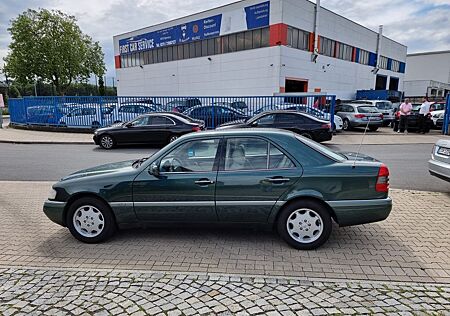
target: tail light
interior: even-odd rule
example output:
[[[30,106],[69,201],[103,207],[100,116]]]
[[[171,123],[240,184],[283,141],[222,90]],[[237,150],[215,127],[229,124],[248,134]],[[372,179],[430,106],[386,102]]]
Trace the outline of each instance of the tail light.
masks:
[[[328,124],[322,124],[321,127],[324,128],[331,129],[331,123],[326,123]]]
[[[380,114],[380,118],[383,119],[384,117],[384,115],[382,114]]]
[[[198,126],[193,126],[192,129],[193,132],[196,132],[201,130],[202,129]]]
[[[398,110],[395,114],[395,116],[398,120],[399,119],[400,113]]]
[[[382,164],[379,169],[378,175],[377,178],[376,186],[375,188],[377,192],[388,192],[389,190],[389,171],[386,165]]]
[[[363,118],[366,116],[363,114],[357,114],[356,113],[355,118]]]

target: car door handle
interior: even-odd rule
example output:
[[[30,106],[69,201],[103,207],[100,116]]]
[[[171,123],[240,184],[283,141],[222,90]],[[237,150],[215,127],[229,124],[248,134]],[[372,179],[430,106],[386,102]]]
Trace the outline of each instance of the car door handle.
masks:
[[[215,182],[211,180],[207,179],[200,179],[196,181],[195,180],[195,184],[202,186],[207,185],[214,184]]]
[[[289,178],[281,177],[269,177],[271,178],[266,178],[266,181],[271,182],[269,183],[279,184],[287,182],[291,181],[290,180]]]

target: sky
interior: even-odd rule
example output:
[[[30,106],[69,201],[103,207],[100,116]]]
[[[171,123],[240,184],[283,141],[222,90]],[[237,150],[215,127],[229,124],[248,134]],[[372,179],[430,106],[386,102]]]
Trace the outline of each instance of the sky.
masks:
[[[105,61],[107,68],[107,85],[111,85],[115,72],[114,67],[113,36],[133,30],[192,14],[219,6],[234,2],[234,0],[103,0],[0,0],[0,69],[3,65],[3,59],[7,54],[10,41],[10,35],[7,30],[10,25],[10,20],[29,8],[36,9],[40,8],[53,9],[58,9],[77,18],[78,24],[83,32],[91,36],[95,41],[99,41],[105,54]],[[450,50],[450,0],[381,0],[373,1],[337,0],[321,0],[321,6],[331,10],[345,17],[376,31],[379,25],[383,24],[383,35],[408,46],[408,53],[442,50]],[[0,73],[0,80],[5,79]]]

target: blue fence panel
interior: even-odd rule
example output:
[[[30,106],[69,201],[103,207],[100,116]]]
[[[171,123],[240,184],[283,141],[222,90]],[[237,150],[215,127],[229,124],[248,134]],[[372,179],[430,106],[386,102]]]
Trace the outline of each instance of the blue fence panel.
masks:
[[[155,112],[178,112],[203,121],[208,129],[215,128],[221,125],[236,121],[243,121],[266,111],[279,110],[295,110],[303,112],[330,122],[332,127],[334,123],[334,114],[335,96],[315,94],[311,95],[303,95],[263,96],[203,96],[199,97],[185,96],[174,97],[168,96],[103,96],[27,97],[20,99],[10,99],[11,122],[18,124],[51,125],[51,126],[93,128],[129,121],[144,113]]]
[[[448,94],[446,98],[446,105],[444,113],[443,121],[443,125],[442,132],[444,135],[450,135],[450,94]]]

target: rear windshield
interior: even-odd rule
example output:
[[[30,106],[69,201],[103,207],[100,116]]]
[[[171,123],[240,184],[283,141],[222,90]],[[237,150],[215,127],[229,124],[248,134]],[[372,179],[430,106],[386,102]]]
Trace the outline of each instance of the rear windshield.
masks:
[[[392,105],[391,102],[376,102],[376,106],[378,109],[387,110],[392,109]]]
[[[358,107],[358,112],[361,113],[377,113],[379,112],[376,107],[372,106],[358,106],[357,109]]]
[[[308,139],[303,137],[301,139],[298,135],[294,136],[300,141],[308,146],[324,155],[329,157],[337,161],[341,162],[347,160],[345,157],[337,153],[325,146]]]

